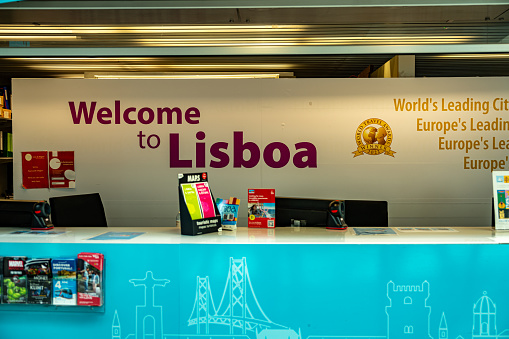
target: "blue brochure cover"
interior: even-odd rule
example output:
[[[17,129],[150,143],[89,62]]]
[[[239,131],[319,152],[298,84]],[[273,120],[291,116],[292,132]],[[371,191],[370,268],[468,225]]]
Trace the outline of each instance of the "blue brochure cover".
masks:
[[[230,230],[236,229],[237,222],[238,218],[238,212],[240,204],[240,199],[232,197],[229,199],[224,199],[216,198],[216,204],[220,213],[221,217],[221,222],[223,229]]]

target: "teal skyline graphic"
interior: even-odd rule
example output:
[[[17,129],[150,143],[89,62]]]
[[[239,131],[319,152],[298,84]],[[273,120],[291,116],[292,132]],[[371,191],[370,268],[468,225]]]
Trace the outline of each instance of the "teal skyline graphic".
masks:
[[[171,280],[154,278],[152,271],[147,271],[144,278],[128,280],[134,287],[143,287],[144,295],[144,304],[134,306],[135,317],[134,332],[131,327],[128,335],[122,336],[121,316],[116,308],[112,322],[112,339],[241,339],[303,339],[301,328],[294,329],[276,322],[270,319],[285,316],[278,314],[268,314],[263,310],[250,277],[246,258],[236,259],[230,256],[228,273],[220,300],[216,307],[209,276],[196,276],[195,296],[180,296],[184,303],[192,302],[193,306],[187,321],[179,327],[184,333],[164,334],[164,305],[157,305],[156,287],[168,287]],[[328,335],[310,334],[304,339],[509,339],[509,330],[497,331],[497,307],[486,291],[472,306],[472,328],[471,337],[456,335],[449,328],[446,312],[440,311],[440,319],[437,333],[431,333],[431,323],[432,307],[429,303],[431,293],[430,283],[425,280],[419,285],[399,285],[391,280],[386,284],[386,296],[387,302],[385,308],[386,319],[370,319],[371,322],[386,321],[386,332],[375,335],[362,335],[366,328],[358,328],[355,335],[343,335],[339,327],[337,335]],[[270,301],[265,301],[264,308],[271,309]],[[134,311],[125,308],[119,311],[125,314]],[[170,332],[178,332],[178,329],[166,329]],[[320,305],[315,305],[318,311]]]

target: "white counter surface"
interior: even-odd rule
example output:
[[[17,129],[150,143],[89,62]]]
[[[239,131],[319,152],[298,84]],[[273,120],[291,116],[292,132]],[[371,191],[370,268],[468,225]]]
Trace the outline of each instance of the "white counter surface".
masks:
[[[196,236],[189,236],[181,235],[179,228],[142,227],[136,228],[131,227],[127,228],[114,227],[100,228],[93,228],[58,228],[37,234],[25,233],[19,233],[19,231],[30,231],[26,229],[0,228],[0,243],[84,243],[145,244],[488,244],[509,243],[509,231],[497,231],[490,227],[438,227],[388,228],[396,234],[381,234],[357,235],[354,227],[346,230],[330,230],[320,227],[284,227],[273,229],[260,229],[241,227],[234,231],[224,231]],[[108,232],[140,232],[144,233],[133,238],[120,239],[92,240],[89,239]],[[359,228],[364,231],[370,228]]]

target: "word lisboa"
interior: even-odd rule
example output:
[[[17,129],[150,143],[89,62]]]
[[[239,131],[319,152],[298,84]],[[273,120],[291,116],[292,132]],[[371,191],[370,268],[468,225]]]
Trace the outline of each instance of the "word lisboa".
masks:
[[[282,168],[289,164],[291,157],[294,166],[298,168],[317,168],[317,151],[315,146],[309,142],[299,142],[294,144],[295,152],[292,158],[292,153],[287,145],[281,142],[271,142],[262,149],[255,143],[250,141],[244,142],[244,133],[241,131],[233,131],[233,157],[233,168],[252,168],[258,165],[262,158],[266,165],[272,168]],[[204,140],[206,136],[203,131],[196,132],[196,138],[194,164],[192,159],[182,159],[180,152],[180,137],[179,133],[169,133],[169,160],[171,168],[205,168],[207,165],[212,168],[222,168],[226,167],[230,164],[229,143],[224,141],[216,142],[208,147]],[[207,152],[213,159],[207,163]]]

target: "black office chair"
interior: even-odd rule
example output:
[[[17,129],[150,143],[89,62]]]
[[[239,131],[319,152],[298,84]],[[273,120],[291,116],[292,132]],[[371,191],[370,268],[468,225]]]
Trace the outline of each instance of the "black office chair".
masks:
[[[371,227],[388,227],[388,205],[387,201],[350,200],[345,200],[345,220],[348,226],[360,227],[364,226]]]
[[[52,222],[55,227],[107,227],[107,222],[104,209],[101,198],[99,193],[93,193],[89,194],[85,194],[68,196],[54,197],[48,199],[51,207],[51,218]]]
[[[327,216],[329,205],[331,201],[330,199],[315,199],[303,198],[281,197],[275,197],[276,215],[276,227],[292,226],[292,220],[298,220],[300,225],[300,221],[305,221],[307,226],[327,226]]]

